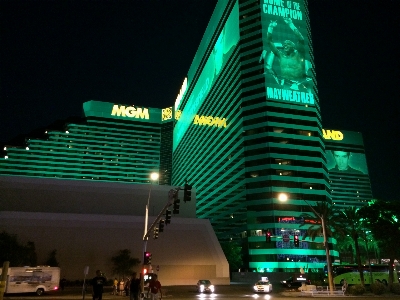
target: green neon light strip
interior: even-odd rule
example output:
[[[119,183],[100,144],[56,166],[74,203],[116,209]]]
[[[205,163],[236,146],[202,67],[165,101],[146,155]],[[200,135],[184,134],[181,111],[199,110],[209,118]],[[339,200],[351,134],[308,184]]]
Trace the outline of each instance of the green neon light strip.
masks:
[[[202,104],[227,60],[236,46],[240,38],[239,29],[239,15],[238,4],[236,3],[222,31],[218,37],[215,43],[213,51],[210,55],[193,89],[189,99],[182,112],[181,116],[174,129],[174,133],[173,150],[175,150],[180,142],[183,136],[189,127]],[[186,98],[189,95],[185,95]]]

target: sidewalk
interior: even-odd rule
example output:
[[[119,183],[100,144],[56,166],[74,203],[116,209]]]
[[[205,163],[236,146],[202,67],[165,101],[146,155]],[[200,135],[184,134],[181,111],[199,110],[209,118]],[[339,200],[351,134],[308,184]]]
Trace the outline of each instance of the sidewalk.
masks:
[[[369,292],[362,295],[357,296],[351,295],[345,294],[347,295],[339,294],[333,295],[329,295],[326,293],[322,294],[314,293],[313,295],[295,291],[291,292],[280,292],[279,294],[286,297],[293,297],[324,298],[336,298],[340,297],[345,298],[343,297],[350,298],[363,298],[368,297],[385,298],[396,299],[400,299],[400,295],[396,295],[392,293],[387,293],[380,295],[376,295],[372,293]]]

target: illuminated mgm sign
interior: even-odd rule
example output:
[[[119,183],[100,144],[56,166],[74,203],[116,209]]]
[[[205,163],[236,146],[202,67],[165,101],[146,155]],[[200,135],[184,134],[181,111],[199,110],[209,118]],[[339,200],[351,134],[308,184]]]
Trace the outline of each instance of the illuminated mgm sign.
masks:
[[[126,107],[122,105],[121,106],[117,105],[114,105],[111,114],[113,116],[119,116],[131,118],[149,119],[149,112],[148,108],[142,108],[131,106]]]
[[[226,118],[221,118],[209,116],[202,116],[196,115],[194,119],[193,124],[198,125],[205,125],[218,127],[222,127],[226,128],[227,124],[226,123]]]
[[[211,126],[221,128],[225,128],[227,127],[226,118],[222,118],[210,116],[205,116],[195,115],[193,122],[194,125],[205,126]],[[179,120],[181,116],[181,112],[182,111],[178,110],[175,113],[175,120]]]

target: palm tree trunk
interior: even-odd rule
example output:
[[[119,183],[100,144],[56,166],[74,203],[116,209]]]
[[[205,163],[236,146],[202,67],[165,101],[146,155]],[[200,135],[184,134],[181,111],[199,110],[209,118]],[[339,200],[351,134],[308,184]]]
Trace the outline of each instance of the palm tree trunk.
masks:
[[[350,246],[350,249],[351,253],[350,251],[351,262],[349,263],[354,264],[354,250],[352,246]]]
[[[365,236],[365,240],[367,255],[369,264],[370,280],[370,284],[374,283],[373,282],[373,276],[371,266],[371,260],[369,255],[368,246],[368,240],[367,236]]]
[[[394,267],[393,269],[394,263],[394,258],[391,254],[389,261],[389,287],[391,287],[393,285],[394,281],[394,273],[393,271]]]
[[[353,236],[354,240],[356,253],[356,257],[358,268],[360,275],[360,282],[363,287],[364,285],[364,276],[363,269],[361,263],[361,258],[359,246],[358,241],[358,234],[356,234]]]

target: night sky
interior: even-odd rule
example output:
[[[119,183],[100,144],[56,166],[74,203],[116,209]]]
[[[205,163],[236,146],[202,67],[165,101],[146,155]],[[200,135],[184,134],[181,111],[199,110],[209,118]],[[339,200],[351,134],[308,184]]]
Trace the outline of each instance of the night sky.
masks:
[[[188,70],[217,1],[213,0],[200,0],[60,1],[36,1],[0,0],[0,94],[0,143],[5,143],[16,136],[68,117],[81,115],[83,101],[94,100],[161,108],[172,106]],[[309,0],[309,7],[318,85],[324,128],[362,132],[364,141],[374,197],[388,200],[399,200],[400,188],[400,124],[399,120],[400,52],[399,0]]]

